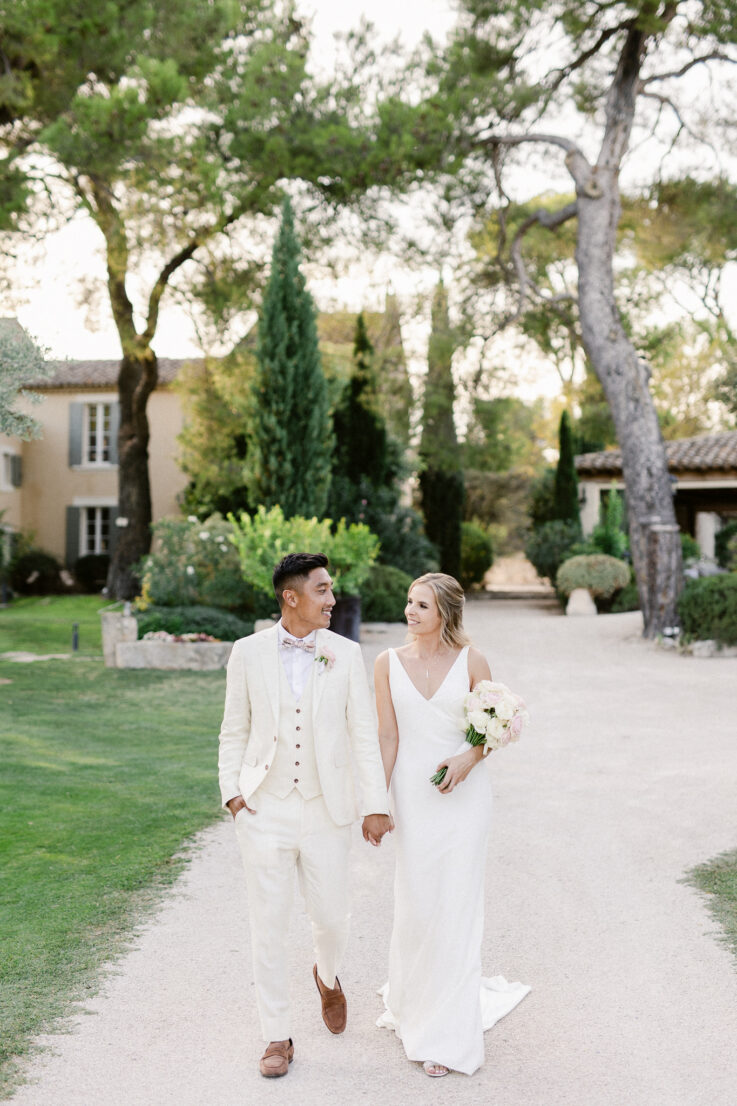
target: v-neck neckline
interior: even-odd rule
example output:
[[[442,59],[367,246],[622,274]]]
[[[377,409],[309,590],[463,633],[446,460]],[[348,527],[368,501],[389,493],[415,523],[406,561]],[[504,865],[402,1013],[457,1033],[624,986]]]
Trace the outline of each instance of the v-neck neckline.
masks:
[[[456,665],[460,657],[465,652],[465,647],[462,647],[433,694],[429,697],[424,695],[415,684],[400,657],[396,649],[393,651],[408,681],[419,696],[427,703],[432,702],[442,689]]]

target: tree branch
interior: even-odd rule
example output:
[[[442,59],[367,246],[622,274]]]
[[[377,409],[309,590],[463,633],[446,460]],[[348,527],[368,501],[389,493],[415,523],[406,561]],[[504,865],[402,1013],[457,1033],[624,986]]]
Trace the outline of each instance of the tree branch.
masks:
[[[520,317],[524,312],[529,297],[528,290],[532,290],[538,299],[552,305],[564,301],[572,301],[576,298],[569,292],[561,293],[552,296],[546,295],[538,285],[530,278],[525,265],[521,249],[522,241],[526,233],[535,225],[540,225],[549,230],[553,230],[578,214],[578,201],[573,201],[557,211],[553,212],[541,208],[526,218],[518,229],[510,246],[510,254],[520,290],[517,308],[513,316],[507,322]]]
[[[720,51],[713,51],[704,55],[697,57],[691,59],[678,70],[661,74],[655,74],[640,80],[640,91],[653,82],[680,78],[697,65],[714,60],[725,61],[733,64],[737,63],[737,58],[729,56]]]
[[[550,86],[550,91],[556,91],[566,78],[581,67],[601,50],[608,40],[629,27],[629,22],[624,22],[603,30],[595,43],[581,54],[573,61],[563,68],[551,71],[557,75]]]
[[[673,112],[679,124],[679,133],[684,130],[697,142],[703,142],[703,139],[699,136],[690,128],[681,115],[677,106],[668,96],[652,91],[643,91],[639,92],[642,98],[652,99],[659,103],[662,107],[669,107]]]

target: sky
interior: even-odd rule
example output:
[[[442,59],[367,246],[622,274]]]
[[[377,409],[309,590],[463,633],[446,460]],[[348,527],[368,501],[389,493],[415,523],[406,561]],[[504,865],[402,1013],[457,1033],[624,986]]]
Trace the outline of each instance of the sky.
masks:
[[[99,232],[90,221],[80,216],[47,239],[44,248],[34,247],[15,272],[16,303],[0,309],[0,314],[14,314],[52,357],[80,359],[118,358],[121,350],[104,291],[105,270]],[[317,62],[329,63],[335,34],[357,26],[363,17],[369,18],[383,38],[391,39],[397,34],[408,47],[418,42],[425,30],[442,37],[455,21],[449,0],[425,0],[412,4],[397,4],[395,0],[319,0],[305,0],[297,6],[312,20]],[[355,271],[338,282],[320,281],[312,290],[318,302],[359,310],[367,294],[378,307],[391,280],[396,293],[410,295],[416,288],[416,278],[397,272],[396,262],[386,262],[370,274]],[[154,347],[160,357],[187,357],[201,353],[190,319],[182,309],[164,306]],[[85,287],[79,280],[85,275],[92,279],[86,282],[104,290],[85,303]]]

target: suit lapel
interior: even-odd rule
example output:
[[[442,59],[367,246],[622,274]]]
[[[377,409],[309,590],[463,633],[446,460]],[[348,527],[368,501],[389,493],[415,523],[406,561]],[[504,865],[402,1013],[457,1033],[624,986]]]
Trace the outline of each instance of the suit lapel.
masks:
[[[314,678],[313,687],[312,710],[313,720],[316,720],[317,713],[324,690],[329,678],[329,672],[326,665],[318,660],[321,654],[322,646],[324,645],[323,636],[319,629],[316,634],[316,639],[315,655],[313,673]]]
[[[278,729],[280,705],[280,676],[279,643],[277,626],[264,632],[264,646],[260,653],[260,658],[264,690],[273,712],[275,731]]]

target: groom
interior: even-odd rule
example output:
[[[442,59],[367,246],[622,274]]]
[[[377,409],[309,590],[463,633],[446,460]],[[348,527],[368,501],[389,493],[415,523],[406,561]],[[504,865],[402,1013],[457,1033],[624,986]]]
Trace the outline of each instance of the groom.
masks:
[[[231,811],[244,865],[251,918],[253,971],[262,1030],[267,1046],[259,1064],[262,1076],[284,1076],[294,1055],[289,1006],[286,941],[295,869],[311,921],[315,954],[314,977],[321,999],[323,1021],[333,1034],[344,1032],[347,1013],[346,1000],[337,976],[349,933],[348,862],[352,822],[362,814],[364,839],[376,846],[390,826],[386,785],[360,646],[328,630],[335,600],[324,554],[293,553],[285,557],[274,569],[273,584],[282,615],[275,627],[236,641],[228,664],[225,709],[220,735],[219,774],[223,804]]]

